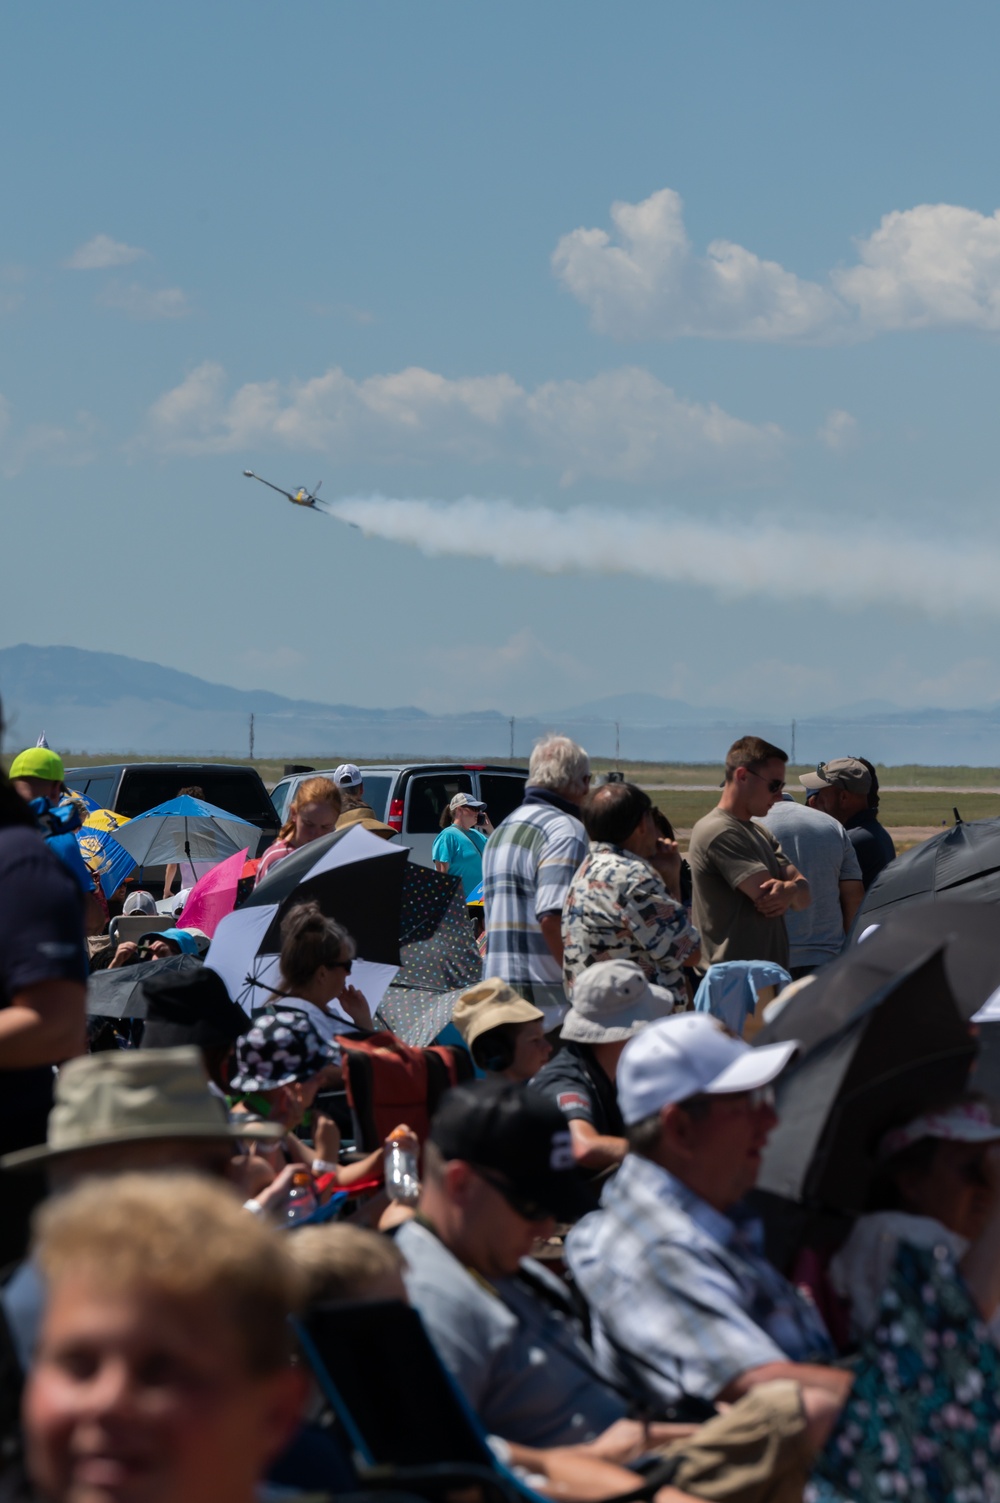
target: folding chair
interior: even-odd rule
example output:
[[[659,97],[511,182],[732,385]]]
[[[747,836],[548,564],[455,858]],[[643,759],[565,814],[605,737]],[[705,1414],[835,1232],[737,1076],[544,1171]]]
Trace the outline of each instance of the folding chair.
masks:
[[[474,1072],[470,1056],[462,1046],[441,1046],[421,1047],[408,1045],[386,1030],[364,1037],[341,1035],[334,1040],[342,1048],[342,1065],[347,1095],[356,1128],[355,1139],[362,1151],[370,1152],[382,1146],[391,1129],[405,1121],[421,1143],[426,1139],[431,1119],[442,1096],[450,1087],[472,1078]]]
[[[417,1494],[430,1503],[444,1503],[455,1490],[474,1486],[481,1503],[547,1503],[495,1457],[481,1424],[436,1353],[416,1310],[400,1301],[324,1304],[313,1307],[296,1327],[303,1352],[347,1442],[358,1479],[364,1487],[399,1489]],[[664,1461],[632,1490],[609,1503],[638,1503],[649,1498],[670,1479],[678,1463]]]

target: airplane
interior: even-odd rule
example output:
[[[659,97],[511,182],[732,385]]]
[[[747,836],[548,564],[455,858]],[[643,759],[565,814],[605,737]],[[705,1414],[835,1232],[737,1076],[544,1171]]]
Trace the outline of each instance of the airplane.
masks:
[[[311,507],[316,507],[318,499],[317,494],[308,492],[304,487],[299,487],[295,493],[289,492],[265,480],[250,469],[244,469],[244,476],[248,478],[254,478],[285,497],[290,502],[297,505]],[[322,482],[319,482],[316,487],[316,493],[320,489]]]

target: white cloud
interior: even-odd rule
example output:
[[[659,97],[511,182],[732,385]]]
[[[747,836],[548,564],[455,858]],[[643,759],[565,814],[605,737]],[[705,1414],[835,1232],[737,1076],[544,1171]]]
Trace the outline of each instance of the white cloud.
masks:
[[[845,452],[856,445],[858,437],[858,422],[848,411],[840,409],[832,409],[818,431],[817,436],[821,443],[834,452]]]
[[[321,508],[337,520],[354,523],[367,534],[417,548],[430,555],[481,558],[509,568],[525,568],[548,574],[578,573],[621,574],[660,582],[703,587],[726,599],[757,597],[818,601],[845,611],[862,606],[900,606],[933,618],[971,614],[995,619],[1000,615],[1000,548],[984,539],[951,535],[927,538],[854,528],[849,535],[812,528],[791,528],[765,518],[703,519],[675,513],[626,514],[610,508],[528,509],[505,502],[468,498],[456,503],[374,497],[328,502]],[[961,592],[941,587],[947,579],[962,579]]]
[[[96,457],[93,442],[96,425],[93,416],[85,411],[78,413],[73,424],[66,426],[48,423],[31,423],[22,427],[17,424],[13,407],[5,397],[0,394],[0,473],[6,478],[12,478],[23,472],[29,465],[35,467],[53,465],[63,467],[76,467],[91,463]]]
[[[68,269],[85,270],[101,270],[123,266],[147,257],[149,253],[143,249],[117,241],[105,234],[99,234],[77,248],[64,264]]]
[[[151,407],[147,435],[155,447],[188,454],[238,452],[274,440],[290,448],[336,453],[342,461],[410,462],[448,457],[472,463],[505,462],[554,468],[567,485],[583,475],[632,482],[662,482],[688,476],[759,478],[773,472],[786,451],[785,434],[774,424],[754,425],[711,405],[687,401],[643,369],[625,368],[602,373],[587,381],[549,382],[528,391],[507,374],[451,379],[418,367],[356,381],[337,367],[314,379],[283,386],[275,381],[246,384],[228,397],[223,367],[207,361]]]
[[[552,257],[553,270],[570,292],[589,309],[595,330],[622,339],[698,337],[809,343],[867,338],[884,331],[936,327],[964,327],[1000,331],[1000,209],[990,216],[949,204],[923,205],[885,215],[872,236],[856,240],[858,264],[831,270],[828,285],[801,279],[776,262],[763,260],[743,247],[723,239],[712,240],[703,256],[693,250],[684,225],[682,200],[675,191],[663,188],[638,204],[614,203],[610,213],[615,232],[582,227],[560,238]]]
[[[869,332],[937,326],[961,326],[997,331],[1000,327],[1000,210],[989,216],[956,205],[924,205],[884,216],[878,229],[869,239],[857,241],[860,266],[834,271],[831,281],[842,298],[857,309],[860,320]]]
[[[135,282],[126,285],[112,284],[101,293],[98,300],[103,306],[122,312],[136,321],[149,321],[186,317],[191,310],[185,293],[180,288],[148,289]]]

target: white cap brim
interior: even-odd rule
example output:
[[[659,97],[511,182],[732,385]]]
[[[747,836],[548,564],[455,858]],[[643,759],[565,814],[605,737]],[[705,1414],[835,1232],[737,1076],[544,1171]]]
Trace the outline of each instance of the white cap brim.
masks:
[[[793,1040],[786,1042],[747,1049],[712,1081],[701,1088],[700,1094],[728,1094],[753,1090],[771,1083],[778,1077],[800,1046],[799,1041]]]

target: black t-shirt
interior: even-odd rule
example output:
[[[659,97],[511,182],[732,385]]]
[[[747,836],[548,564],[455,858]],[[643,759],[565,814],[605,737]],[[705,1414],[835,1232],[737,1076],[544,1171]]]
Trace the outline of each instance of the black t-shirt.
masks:
[[[600,1135],[624,1137],[625,1129],[618,1105],[615,1086],[598,1063],[589,1046],[568,1040],[531,1080],[531,1086],[541,1091],[558,1106],[568,1120],[576,1119],[589,1122]]]
[[[9,1006],[12,997],[26,987],[46,980],[67,979],[86,983],[88,971],[81,894],[70,872],[48,849],[40,832],[25,826],[0,827],[0,1010]],[[43,1114],[51,1103],[52,1068],[44,1067],[0,1072],[0,1153],[23,1142],[22,1122],[26,1114]],[[17,1123],[16,1144],[11,1136]]]
[[[844,826],[859,861],[864,889],[867,891],[877,876],[896,856],[894,844],[888,831],[880,824],[873,810],[864,810],[845,821]]]

